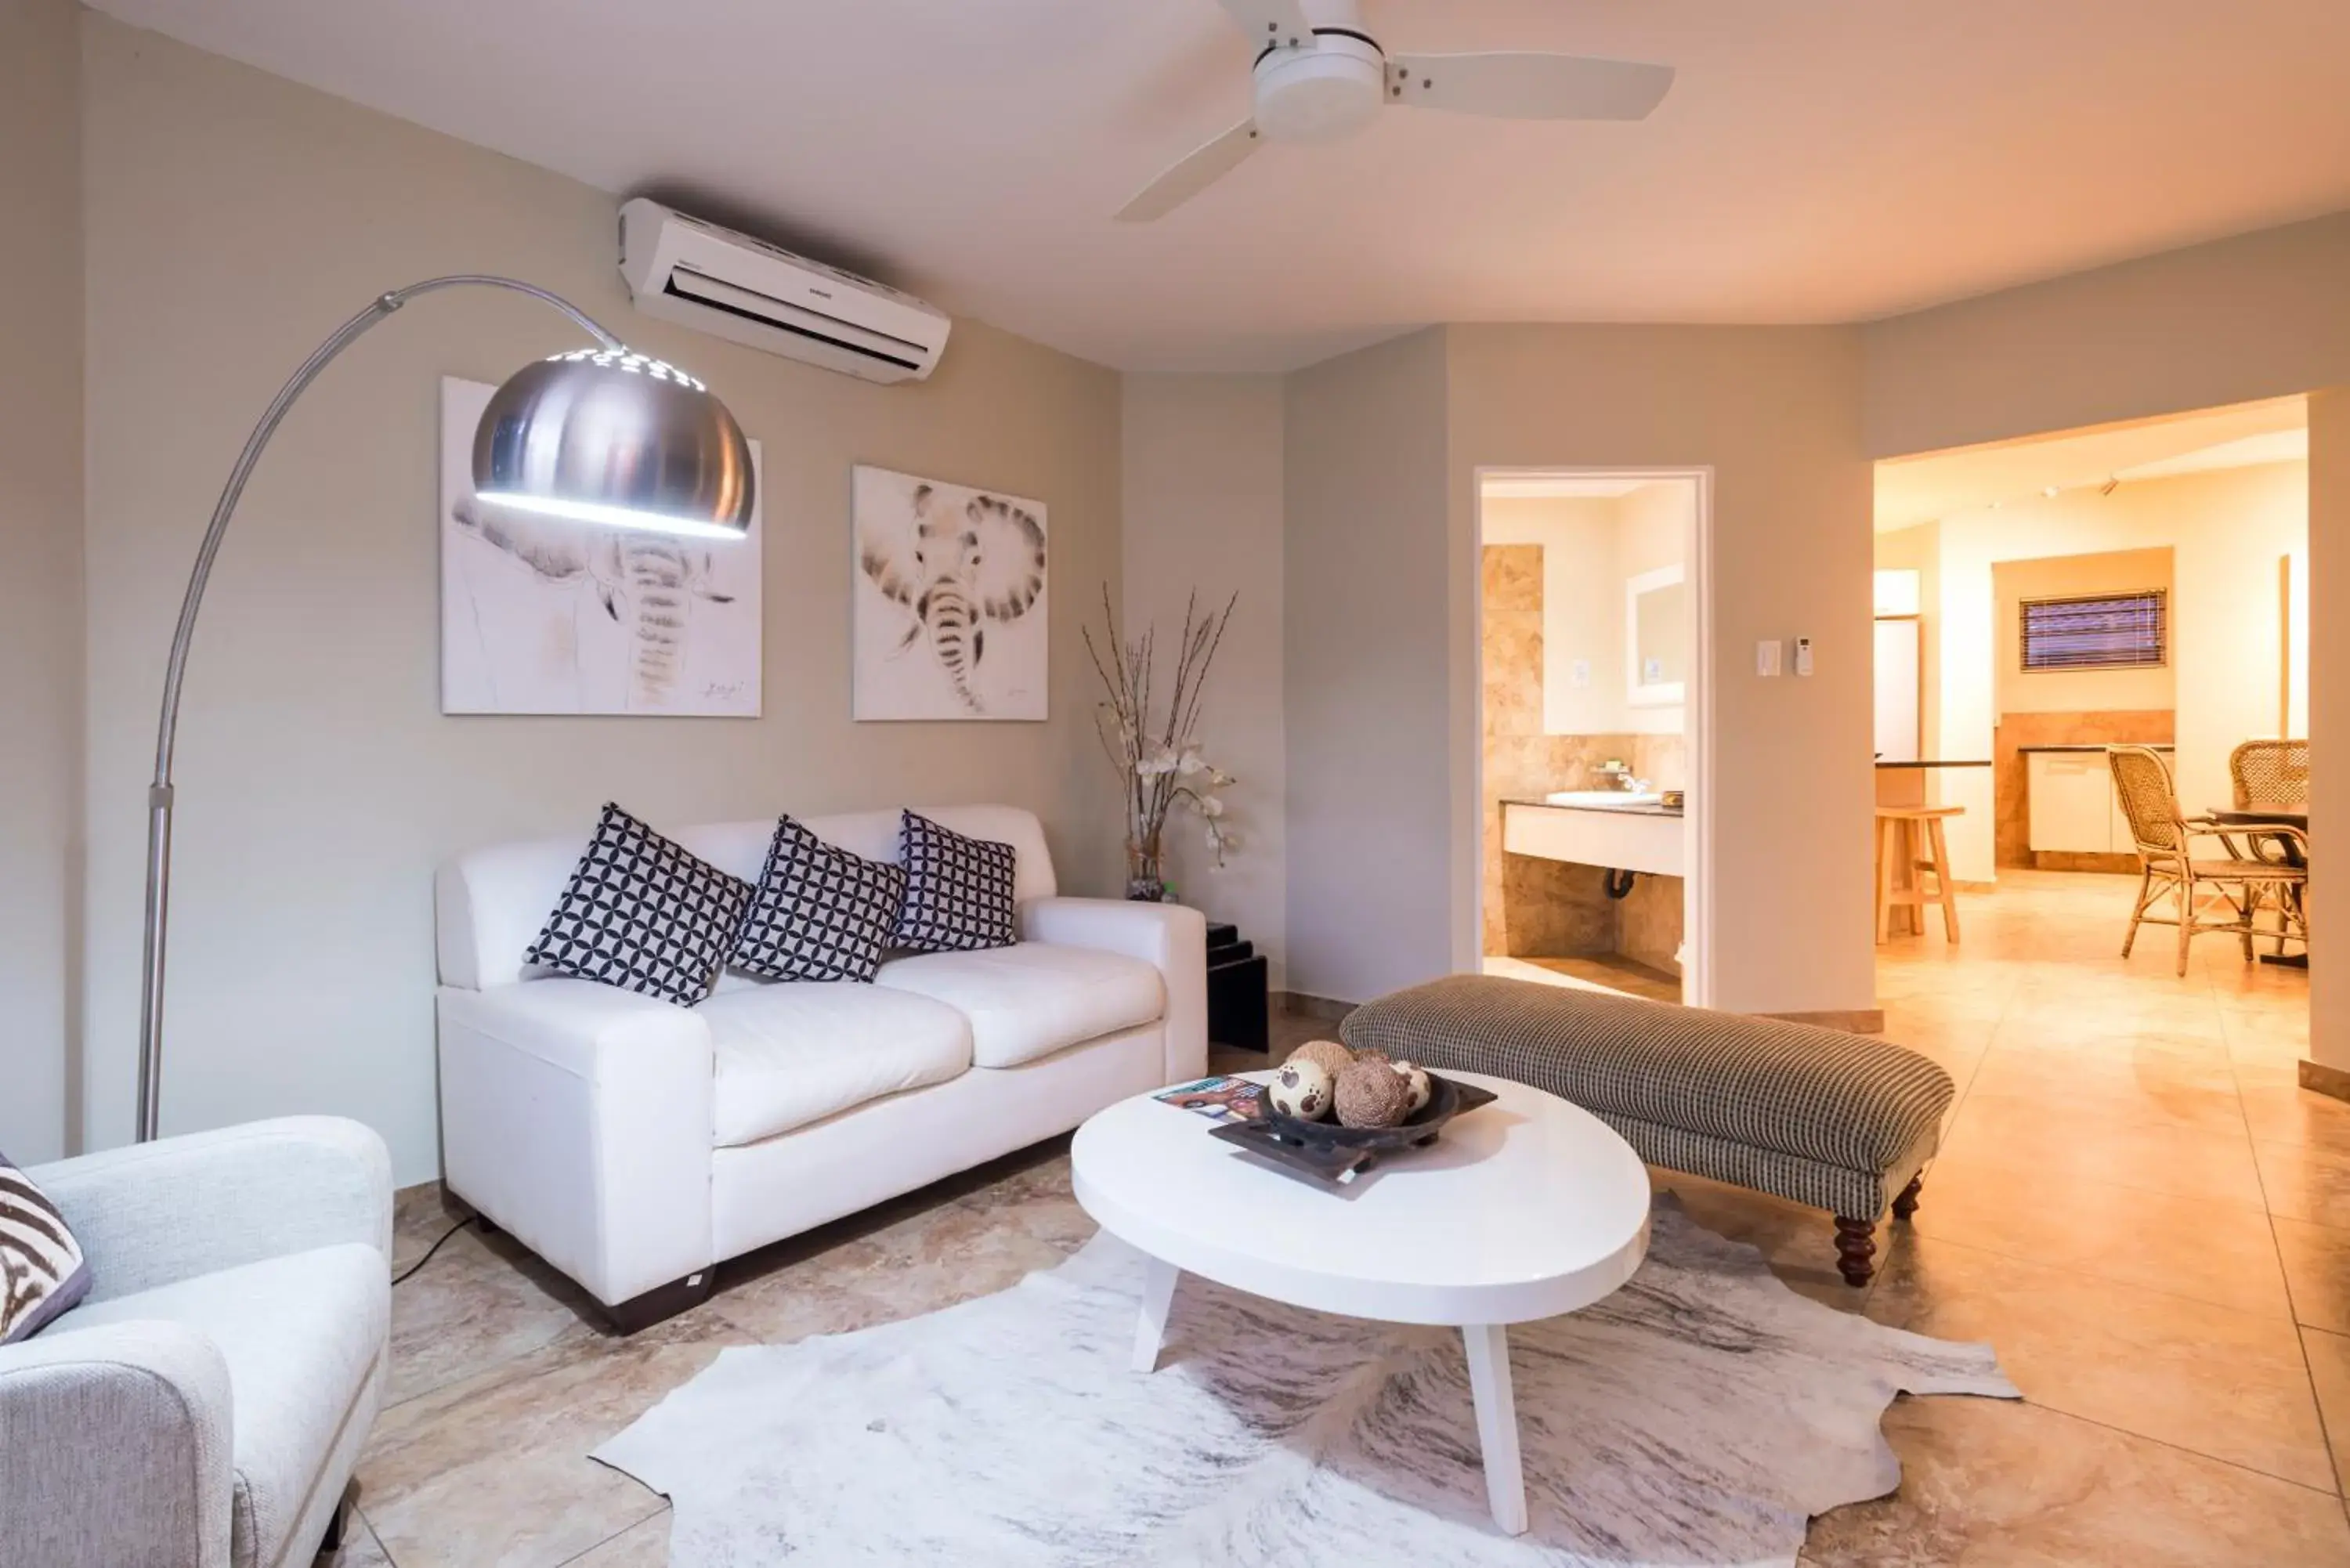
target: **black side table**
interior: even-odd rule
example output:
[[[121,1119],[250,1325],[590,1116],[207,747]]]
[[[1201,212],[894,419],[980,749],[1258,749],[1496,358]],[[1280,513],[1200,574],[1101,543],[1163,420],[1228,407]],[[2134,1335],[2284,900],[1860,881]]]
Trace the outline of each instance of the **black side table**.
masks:
[[[1208,1036],[1212,1044],[1268,1053],[1270,1043],[1267,962],[1231,923],[1209,923],[1207,938]]]

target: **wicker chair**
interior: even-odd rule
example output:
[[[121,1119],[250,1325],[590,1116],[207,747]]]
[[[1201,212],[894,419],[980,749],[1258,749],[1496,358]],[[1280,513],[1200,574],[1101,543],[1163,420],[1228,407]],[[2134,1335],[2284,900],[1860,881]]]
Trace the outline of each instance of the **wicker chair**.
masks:
[[[2116,746],[2108,749],[2109,767],[2141,861],[2141,884],[2121,953],[2128,958],[2140,924],[2175,925],[2178,931],[2177,973],[2185,976],[2193,935],[2220,930],[2239,934],[2246,961],[2253,959],[2254,919],[2262,906],[2273,902],[2290,935],[2307,937],[2301,894],[2306,881],[2305,836],[2291,827],[2262,828],[2262,832],[2292,841],[2305,863],[2242,857],[2229,831],[2208,818],[2188,819],[2180,811],[2168,767],[2158,753],[2143,746]],[[2196,858],[2191,852],[2196,838],[2214,839],[2221,846],[2223,858]],[[2226,905],[2230,919],[2208,919],[2199,911],[2207,892]],[[2175,919],[2147,912],[2167,896],[2175,898]]]
[[[2247,741],[2235,748],[2229,758],[2235,810],[2261,809],[2305,810],[2310,797],[2310,742],[2305,739]]]
[[[2234,809],[2241,811],[2262,810],[2307,811],[2310,791],[2308,740],[2248,740],[2230,753],[2230,763]],[[2285,865],[2306,866],[2305,845],[2286,834],[2251,831],[2244,834],[2247,856]],[[2299,887],[2288,887],[2278,891],[2279,920],[2273,938],[2276,953],[2282,954],[2298,926],[2305,934],[2305,908]]]

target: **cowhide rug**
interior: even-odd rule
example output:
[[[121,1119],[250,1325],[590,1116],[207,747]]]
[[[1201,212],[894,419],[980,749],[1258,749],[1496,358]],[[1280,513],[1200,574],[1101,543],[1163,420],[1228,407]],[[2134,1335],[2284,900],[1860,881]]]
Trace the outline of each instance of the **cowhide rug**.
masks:
[[[774,1347],[732,1348],[593,1455],[673,1499],[672,1561],[680,1568],[746,1568],[768,1564],[1277,1564],[1288,1568],[1418,1565],[1752,1565],[1794,1563],[1811,1515],[1894,1490],[1900,1470],[1878,1422],[1898,1392],[2020,1397],[1987,1345],[1948,1343],[1879,1325],[1805,1299],[1773,1279],[1757,1251],[1703,1231],[1669,1199],[1659,1201],[1650,1257],[1630,1285],[1592,1309],[1510,1331],[1532,1529],[1513,1541],[1490,1521],[1462,1347],[1454,1331],[1378,1324],[1290,1308],[1184,1277],[1156,1375],[1128,1369],[1143,1262],[1107,1235],[1003,1293],[886,1326]]]

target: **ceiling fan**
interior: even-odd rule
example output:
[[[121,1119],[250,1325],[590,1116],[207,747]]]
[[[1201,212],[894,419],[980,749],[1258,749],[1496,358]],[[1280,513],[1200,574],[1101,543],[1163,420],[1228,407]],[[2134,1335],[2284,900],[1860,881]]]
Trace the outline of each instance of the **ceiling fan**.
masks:
[[[1229,172],[1267,140],[1303,142],[1333,140],[1359,130],[1382,106],[1424,107],[1499,118],[1626,120],[1645,119],[1662,99],[1676,75],[1671,67],[1539,52],[1389,55],[1363,26],[1356,0],[1220,0],[1253,45],[1254,115],[1169,167],[1116,214],[1121,222],[1148,222],[1165,215]]]

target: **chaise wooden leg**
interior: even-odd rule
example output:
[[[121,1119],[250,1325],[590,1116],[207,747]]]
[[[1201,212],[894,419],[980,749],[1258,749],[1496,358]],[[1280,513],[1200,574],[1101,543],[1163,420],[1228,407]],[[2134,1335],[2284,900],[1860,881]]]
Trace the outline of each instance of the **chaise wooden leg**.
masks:
[[[1915,1175],[1893,1201],[1891,1210],[1896,1220],[1908,1221],[1918,1208],[1922,1178]]]
[[[1846,1283],[1856,1288],[1865,1287],[1872,1281],[1875,1269],[1874,1220],[1838,1217],[1835,1220],[1839,1271]]]

